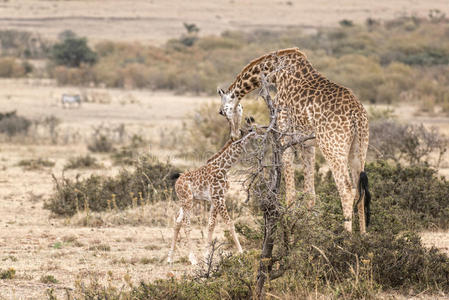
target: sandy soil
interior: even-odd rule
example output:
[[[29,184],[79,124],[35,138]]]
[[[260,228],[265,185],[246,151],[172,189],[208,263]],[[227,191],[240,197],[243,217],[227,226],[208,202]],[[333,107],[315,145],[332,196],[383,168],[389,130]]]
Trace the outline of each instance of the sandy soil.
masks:
[[[57,1],[45,0],[22,0],[18,1],[4,1],[0,3],[0,27],[38,32],[47,38],[55,39],[61,31],[69,29],[82,36],[88,37],[91,42],[107,39],[133,41],[144,43],[160,44],[171,38],[179,37],[185,30],[182,24],[184,22],[197,24],[201,30],[201,35],[218,34],[226,30],[281,29],[292,27],[298,27],[306,29],[314,29],[325,26],[335,26],[341,19],[349,19],[361,24],[369,17],[379,19],[389,19],[403,15],[427,16],[429,9],[438,9],[449,15],[449,7],[446,0],[417,1],[413,0],[395,0],[362,1],[352,0],[332,1],[320,0],[316,1],[296,0],[284,1],[256,0],[198,0],[192,1],[170,0],[138,0],[134,1],[112,0]]]

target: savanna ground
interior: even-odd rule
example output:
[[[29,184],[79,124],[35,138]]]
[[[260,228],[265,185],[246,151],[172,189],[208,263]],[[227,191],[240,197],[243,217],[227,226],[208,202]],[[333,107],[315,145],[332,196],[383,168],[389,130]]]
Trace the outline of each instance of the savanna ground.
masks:
[[[81,108],[64,109],[54,95],[68,90],[53,85],[49,82],[31,84],[25,80],[2,80],[0,98],[11,100],[2,104],[4,110],[18,109],[24,116],[35,119],[50,114],[62,120],[59,145],[51,145],[27,138],[22,142],[5,142],[1,143],[0,212],[3,217],[1,221],[1,254],[0,269],[14,268],[17,272],[14,280],[1,280],[1,296],[5,298],[40,298],[44,296],[48,288],[55,288],[55,295],[65,295],[65,288],[73,288],[75,282],[91,277],[97,278],[106,285],[109,281],[117,286],[127,286],[127,279],[137,284],[141,279],[145,281],[182,275],[193,271],[187,259],[188,252],[183,247],[183,240],[175,255],[175,263],[169,267],[166,262],[177,203],[172,201],[127,210],[123,213],[103,213],[101,225],[82,226],[84,211],[71,218],[50,218],[50,212],[43,208],[43,202],[53,191],[54,183],[50,174],[60,177],[64,166],[70,157],[89,154],[85,141],[96,127],[123,123],[128,128],[151,139],[144,151],[154,153],[162,160],[169,159],[177,166],[198,166],[202,161],[185,159],[164,147],[160,147],[161,131],[179,130],[198,107],[211,101],[210,97],[175,96],[161,92],[94,89],[87,92],[109,94],[109,103],[83,103]],[[108,154],[91,154],[105,166],[100,169],[66,170],[64,176],[72,178],[79,173],[109,175],[117,174],[121,167],[113,165]],[[414,115],[414,107],[396,107],[399,116],[405,120],[410,119],[430,125],[438,125],[445,132],[449,132],[449,119],[445,117],[434,118]],[[422,232],[423,242],[429,246],[435,246],[449,254],[449,238],[447,232]],[[38,158],[48,159],[56,163],[53,167],[42,167],[35,170],[27,170],[17,164],[22,160]],[[204,239],[205,227],[197,224],[193,225],[193,238],[197,247],[197,255],[201,255]],[[77,136],[77,143],[64,144],[64,135]],[[223,227],[219,225],[216,231],[217,237],[223,241]],[[57,283],[45,282],[42,277],[53,275]],[[134,103],[120,101],[133,95]],[[233,182],[233,194],[241,185]],[[447,175],[447,163],[440,171]],[[238,197],[243,202],[244,194]]]
[[[111,211],[97,215],[82,211],[72,217],[55,218],[42,206],[54,191],[53,173],[59,179],[63,173],[66,178],[85,177],[91,174],[117,175],[123,166],[114,164],[109,154],[93,153],[86,148],[96,130],[106,130],[119,143],[126,144],[134,133],[143,138],[147,144],[140,149],[141,153],[151,153],[163,161],[168,159],[175,165],[184,169],[200,165],[206,156],[180,155],[182,135],[187,135],[185,128],[203,104],[213,102],[218,108],[218,97],[188,96],[146,89],[135,89],[137,82],[127,85],[107,82],[96,86],[117,86],[127,88],[75,87],[63,87],[56,79],[25,78],[0,80],[0,112],[17,110],[20,115],[33,120],[41,120],[27,137],[4,137],[0,145],[0,228],[0,269],[4,271],[13,268],[16,272],[13,279],[0,280],[0,298],[37,299],[46,297],[48,288],[53,288],[56,296],[63,296],[85,279],[97,279],[104,285],[110,284],[119,287],[160,278],[179,277],[194,270],[189,264],[183,240],[175,255],[175,263],[170,267],[166,263],[174,216],[177,206],[175,201],[156,203],[119,212]],[[62,30],[73,30],[80,36],[87,36],[91,44],[106,40],[162,45],[167,39],[179,37],[184,31],[181,22],[193,22],[201,28],[200,35],[219,34],[226,30],[285,29],[300,28],[313,32],[322,27],[334,27],[343,18],[363,23],[369,17],[388,19],[404,15],[426,16],[430,8],[449,13],[445,1],[416,2],[403,0],[370,2],[346,1],[337,3],[296,1],[265,2],[231,1],[224,7],[221,1],[197,1],[194,6],[187,2],[133,1],[132,6],[126,1],[5,1],[0,4],[0,27],[4,28],[26,30],[40,33],[44,38],[55,39]],[[401,102],[391,106],[400,121],[438,127],[441,133],[449,134],[449,118],[443,113],[423,111],[420,103]],[[449,233],[438,230],[421,232],[424,245],[436,247],[449,254]],[[63,170],[71,157],[88,154],[95,157],[101,166],[97,168]],[[64,108],[59,101],[62,93],[78,93],[86,95],[89,100],[80,107]],[[193,238],[197,247],[197,256],[201,255],[205,227],[197,220],[193,226]],[[21,161],[40,158],[54,162],[53,166],[21,167]],[[50,115],[60,120],[55,132],[51,132],[48,125],[43,126],[44,119]],[[438,173],[445,176],[449,175],[449,158],[447,152]],[[236,199],[242,200],[237,182],[233,182],[232,193]],[[219,224],[215,232],[216,236],[223,241],[223,227]],[[41,57],[31,62],[36,68],[43,64]],[[250,49],[245,49],[245,55],[251,58],[259,54],[252,55]],[[232,62],[239,68],[244,64]]]

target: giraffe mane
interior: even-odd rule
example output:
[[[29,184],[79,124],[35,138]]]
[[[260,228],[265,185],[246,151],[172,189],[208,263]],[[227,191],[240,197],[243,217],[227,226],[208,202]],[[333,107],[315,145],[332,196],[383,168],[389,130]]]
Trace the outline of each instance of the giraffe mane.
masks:
[[[233,143],[232,139],[229,139],[226,143],[222,148],[221,150],[220,150],[207,160],[206,163],[209,163],[218,157]]]
[[[246,72],[253,66],[258,64],[267,58],[271,56],[279,56],[286,55],[291,53],[295,53],[305,57],[307,56],[296,47],[293,48],[288,48],[271,52],[261,56],[253,60],[244,67],[241,71],[236,77],[235,81],[230,85],[227,91],[229,91],[228,92],[234,88],[237,82],[243,75]]]

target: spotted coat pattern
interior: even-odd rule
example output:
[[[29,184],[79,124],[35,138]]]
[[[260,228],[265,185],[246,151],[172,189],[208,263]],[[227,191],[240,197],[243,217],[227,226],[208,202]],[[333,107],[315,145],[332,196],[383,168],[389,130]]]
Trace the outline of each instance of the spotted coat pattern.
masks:
[[[360,174],[364,169],[369,137],[369,132],[367,114],[365,109],[351,90],[329,80],[315,69],[307,59],[305,55],[296,48],[273,52],[256,59],[249,64],[237,75],[236,79],[226,91],[219,92],[222,99],[222,106],[231,103],[236,107],[244,96],[255,89],[261,87],[261,75],[276,85],[277,95],[274,105],[278,111],[278,127],[283,131],[306,135],[315,134],[315,140],[300,147],[305,171],[305,177],[304,190],[308,196],[310,206],[314,206],[315,198],[314,180],[315,146],[317,145],[327,161],[333,174],[341,200],[345,219],[344,224],[347,231],[352,231],[352,215],[354,200],[358,199],[358,205],[360,228],[362,233],[366,232],[364,209],[364,201],[358,198],[358,183]],[[294,180],[293,151],[290,147],[283,153],[283,173],[286,184],[286,203],[292,203],[296,195]],[[234,118],[231,113],[226,116],[230,123]],[[285,137],[281,143],[287,143],[290,137]],[[348,171],[348,166],[351,171],[351,178]],[[231,132],[231,136],[235,136],[235,132]],[[239,127],[234,124],[231,128]]]
[[[181,226],[184,224],[188,246],[190,250],[189,258],[192,264],[196,264],[196,261],[190,239],[190,219],[194,200],[206,200],[211,202],[211,206],[208,224],[208,232],[206,250],[205,256],[208,257],[208,249],[211,243],[218,213],[227,225],[239,252],[243,252],[240,244],[232,221],[226,209],[224,197],[229,187],[227,173],[240,156],[248,140],[248,136],[236,141],[229,140],[221,150],[209,159],[205,165],[195,170],[186,172],[181,175],[176,182],[175,188],[181,207],[177,215],[173,238],[167,262],[171,262],[177,239]]]

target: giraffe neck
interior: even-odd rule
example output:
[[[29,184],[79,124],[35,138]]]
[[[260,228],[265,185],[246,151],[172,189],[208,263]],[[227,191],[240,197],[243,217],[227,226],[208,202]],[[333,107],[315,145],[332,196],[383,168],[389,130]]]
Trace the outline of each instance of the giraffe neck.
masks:
[[[234,142],[233,143],[231,139],[223,148],[223,149],[218,152],[218,154],[209,160],[209,163],[217,167],[219,171],[223,171],[227,172],[235,163],[237,161],[241,154],[246,141]]]
[[[286,49],[270,53],[252,61],[238,74],[235,81],[228,87],[228,93],[230,93],[232,98],[239,100],[252,91],[261,86],[261,74],[266,76],[270,74],[270,76],[266,79],[271,82],[276,82],[276,75],[279,75],[282,71],[286,71],[297,78],[302,81],[311,81],[315,78],[317,73],[308,61],[304,54],[296,48]],[[280,72],[275,72],[276,68],[280,68],[281,66],[285,66],[278,71]]]

